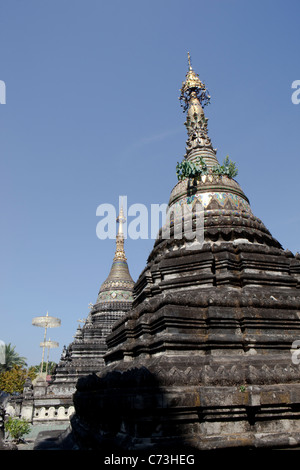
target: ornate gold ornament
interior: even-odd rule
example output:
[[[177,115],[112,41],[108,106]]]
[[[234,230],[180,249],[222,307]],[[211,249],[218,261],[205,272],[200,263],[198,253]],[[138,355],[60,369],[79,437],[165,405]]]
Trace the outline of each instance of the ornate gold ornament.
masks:
[[[200,79],[198,74],[194,72],[192,68],[191,63],[190,53],[188,51],[188,62],[189,68],[185,80],[182,84],[180,97],[181,105],[185,113],[189,107],[191,98],[193,98],[193,103],[195,106],[195,99],[197,99],[202,107],[206,106],[210,101],[210,96],[206,87],[204,83]]]

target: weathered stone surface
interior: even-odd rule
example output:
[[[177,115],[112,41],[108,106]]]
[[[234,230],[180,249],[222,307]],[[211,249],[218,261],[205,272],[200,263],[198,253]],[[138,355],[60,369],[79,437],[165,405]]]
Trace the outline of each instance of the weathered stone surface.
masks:
[[[157,263],[154,256],[139,280],[147,291],[142,301],[136,301],[133,309],[116,323],[107,340],[108,350],[105,356],[107,366],[92,381],[79,383],[74,398],[76,413],[72,423],[75,436],[84,422],[86,442],[92,439],[92,447],[101,448],[108,439],[118,448],[147,448],[151,446],[163,446],[168,442],[174,445],[191,446],[197,450],[239,446],[247,447],[299,445],[298,425],[300,416],[300,367],[292,362],[291,347],[294,340],[300,337],[300,309],[299,286],[291,266],[299,268],[295,259],[279,248],[260,245],[222,244],[215,249],[213,245],[206,245],[201,251],[193,253],[170,253]],[[166,267],[176,275],[166,288],[165,273]],[[211,283],[205,286],[199,281],[203,268]],[[156,281],[154,294],[150,278],[155,269]],[[221,253],[224,261],[219,270]],[[209,262],[210,272],[206,269]]]
[[[111,334],[107,338],[106,366],[96,375],[78,381],[74,402],[76,412],[72,418],[73,437],[80,448],[104,449],[108,447],[115,450],[164,449],[169,445],[196,450],[231,448],[287,447],[300,445],[300,368],[292,360],[291,349],[293,342],[300,337],[300,259],[282,246],[252,212],[248,200],[236,181],[224,175],[216,177],[211,170],[216,161],[215,153],[207,136],[206,121],[200,104],[195,106],[197,89],[192,89],[194,115],[190,112],[187,119],[188,139],[186,159],[193,162],[201,155],[211,171],[208,176],[179,182],[171,192],[169,207],[176,213],[182,204],[193,204],[198,197],[204,207],[204,244],[197,250],[191,250],[189,241],[185,235],[179,240],[174,235],[178,222],[174,216],[169,238],[158,237],[144,269],[134,287],[134,300],[131,310],[113,325]],[[187,84],[184,92],[190,92]]]

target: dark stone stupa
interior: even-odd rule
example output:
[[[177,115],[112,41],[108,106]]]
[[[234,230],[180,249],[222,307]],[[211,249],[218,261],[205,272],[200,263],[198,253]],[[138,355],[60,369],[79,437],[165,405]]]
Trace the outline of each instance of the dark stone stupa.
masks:
[[[266,447],[273,448],[300,445],[300,368],[292,362],[291,349],[293,341],[300,336],[300,258],[283,248],[251,210],[248,199],[230,172],[220,166],[208,135],[203,107],[209,99],[207,90],[190,64],[181,95],[187,114],[186,126],[188,131],[187,150],[184,161],[200,165],[202,169],[196,176],[181,179],[171,192],[169,207],[173,214],[170,238],[158,237],[144,269],[135,285],[132,309],[115,324],[107,340],[106,366],[98,374],[79,379],[74,397],[75,413],[71,421],[73,438],[81,449],[111,449],[120,451],[176,448],[178,452],[185,448],[196,450],[238,447],[247,448]],[[184,232],[182,239],[174,236],[176,227],[182,223],[182,206],[196,207],[197,201],[204,210],[204,242],[197,247]],[[192,218],[195,225],[197,211]]]

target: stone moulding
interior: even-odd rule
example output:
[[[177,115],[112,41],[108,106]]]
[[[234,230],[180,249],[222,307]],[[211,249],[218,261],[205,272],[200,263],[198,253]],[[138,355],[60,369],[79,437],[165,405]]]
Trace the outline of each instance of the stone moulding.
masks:
[[[65,422],[69,422],[70,417],[75,411],[72,401],[69,405],[65,406],[61,404],[55,405],[53,404],[49,406],[46,405],[42,406],[35,403],[33,414],[33,425],[42,422],[58,422],[56,421]]]
[[[273,447],[299,444],[298,420],[300,419],[300,383],[282,383],[282,381],[266,383],[266,370],[261,371],[262,386],[257,381],[258,366],[250,370],[248,365],[241,371],[238,362],[229,369],[227,365],[214,367],[207,365],[197,371],[194,365],[182,369],[173,366],[164,358],[156,359],[148,369],[137,363],[132,369],[107,371],[103,377],[91,376],[79,380],[74,400],[77,412],[71,419],[73,429],[86,438],[93,429],[92,441],[88,438],[90,448],[100,448],[109,444],[113,437],[116,449],[123,450],[150,448],[173,445],[181,449],[183,436],[185,447],[189,446],[193,451],[220,448],[237,447]],[[278,421],[288,420],[292,433],[284,434]],[[247,383],[247,376],[242,373],[246,371],[257,383]],[[101,415],[91,414],[91,408],[103,410]],[[235,382],[229,384],[228,371]],[[279,367],[275,374],[279,380],[281,372]],[[118,392],[120,385],[123,391],[121,397]],[[150,434],[152,437],[150,441],[144,438]],[[108,404],[106,410],[102,408],[104,403]],[[205,377],[205,383],[201,380],[200,376]],[[287,378],[281,374],[281,380]],[[185,358],[186,365],[190,359]],[[140,392],[136,395],[137,388]]]
[[[201,251],[190,251],[179,249],[173,251],[167,250],[167,241],[157,245],[148,261],[148,265],[135,284],[133,308],[139,304],[143,298],[150,298],[157,294],[173,290],[177,290],[181,287],[189,289],[201,284],[205,287],[222,286],[241,288],[262,285],[271,288],[278,286],[280,290],[286,288],[299,288],[300,263],[289,251],[285,252],[275,247],[267,247],[263,245],[243,243],[229,245],[225,243],[204,245]],[[206,294],[201,292],[201,296]]]
[[[252,212],[249,204],[249,200],[240,187],[236,180],[226,177],[228,176],[206,175],[201,177],[201,180],[193,180],[187,179],[179,181],[172,190],[169,201],[169,207],[177,201],[188,196],[189,198],[198,194],[223,193],[233,194],[243,199],[248,212]]]

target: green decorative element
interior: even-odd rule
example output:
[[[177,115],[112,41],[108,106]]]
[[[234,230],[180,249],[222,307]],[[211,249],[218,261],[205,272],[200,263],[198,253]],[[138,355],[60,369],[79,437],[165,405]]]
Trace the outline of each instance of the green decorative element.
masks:
[[[194,179],[200,177],[200,176],[209,174],[208,168],[203,158],[201,157],[197,157],[195,163],[188,160],[184,160],[180,163],[177,163],[176,172],[178,180],[182,180],[187,178]],[[230,178],[234,178],[238,174],[238,170],[235,163],[229,159],[229,156],[227,155],[224,160],[222,165],[217,165],[212,168],[210,173],[215,175],[222,176],[226,176]]]
[[[246,391],[246,387],[243,385],[242,385],[239,387],[240,391],[240,392],[244,393]]]
[[[186,178],[196,178],[202,175],[206,175],[208,174],[208,170],[207,166],[202,157],[197,157],[196,161],[195,163],[188,160],[185,160],[180,163],[178,161],[176,168],[176,172],[178,180],[182,180]]]
[[[10,435],[13,440],[17,442],[17,443],[22,441],[22,437],[30,432],[31,426],[29,422],[25,419],[21,418],[17,418],[9,417],[5,423],[5,431]]]
[[[212,173],[220,176],[224,175],[230,177],[228,178],[233,178],[238,175],[238,170],[235,163],[229,159],[228,155],[224,158],[223,165],[216,165],[216,166],[212,168]]]

